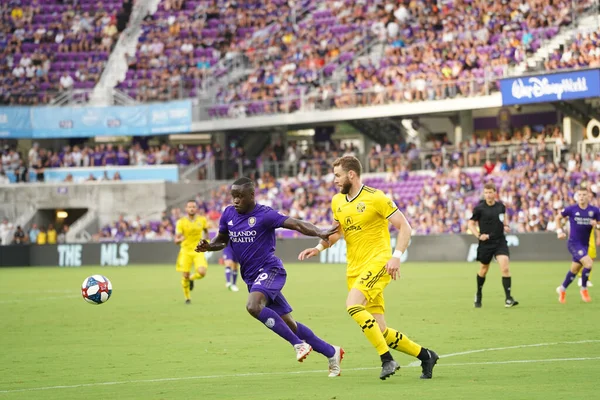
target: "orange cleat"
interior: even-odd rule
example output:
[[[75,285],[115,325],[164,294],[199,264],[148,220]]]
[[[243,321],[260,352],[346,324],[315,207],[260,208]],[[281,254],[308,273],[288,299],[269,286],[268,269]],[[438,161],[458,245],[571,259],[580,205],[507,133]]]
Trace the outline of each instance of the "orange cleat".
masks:
[[[559,297],[558,299],[561,304],[565,304],[566,302],[566,291],[563,290],[562,287],[559,286],[556,290],[557,294],[558,292]]]
[[[591,298],[589,294],[587,287],[586,289],[582,289],[580,292],[581,296],[583,301],[587,303],[591,302]]]

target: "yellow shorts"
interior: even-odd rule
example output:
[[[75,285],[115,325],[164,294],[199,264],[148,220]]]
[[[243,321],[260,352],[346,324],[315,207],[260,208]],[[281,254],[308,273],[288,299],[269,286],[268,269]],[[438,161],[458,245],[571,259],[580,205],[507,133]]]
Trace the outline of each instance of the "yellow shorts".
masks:
[[[387,272],[385,266],[381,267],[366,268],[359,276],[347,276],[348,291],[353,288],[360,290],[365,296],[367,300],[366,310],[370,312],[370,313],[383,314],[385,309],[385,304],[383,294],[385,288],[391,280],[391,276]]]
[[[192,265],[196,268],[201,267],[208,267],[208,265],[204,253],[198,253],[194,252],[180,251],[177,259],[176,270],[180,272],[188,272],[188,273],[192,271]]]

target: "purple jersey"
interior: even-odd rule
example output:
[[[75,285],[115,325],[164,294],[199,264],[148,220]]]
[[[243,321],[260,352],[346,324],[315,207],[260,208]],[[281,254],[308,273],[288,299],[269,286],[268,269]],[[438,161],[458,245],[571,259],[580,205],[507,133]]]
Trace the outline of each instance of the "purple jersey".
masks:
[[[118,151],[117,154],[117,162],[119,166],[129,165],[129,154],[125,151]]]
[[[102,166],[103,162],[104,156],[103,152],[97,152],[93,153],[93,165],[96,166]]]
[[[229,245],[240,264],[242,277],[247,284],[251,284],[264,268],[274,267],[283,269],[283,263],[275,254],[275,248],[276,240],[275,229],[282,227],[284,222],[288,217],[278,213],[270,207],[257,204],[252,212],[245,214],[239,214],[233,206],[226,207],[220,219],[219,232],[230,236]]]
[[[113,150],[111,150],[106,152],[104,157],[105,165],[116,165],[117,161],[116,156],[116,152]]]
[[[589,244],[590,238],[593,229],[592,220],[600,221],[600,209],[594,206],[588,205],[585,209],[581,209],[578,205],[572,205],[565,208],[560,214],[564,217],[568,217],[570,224],[570,232],[568,241],[569,245],[583,246],[587,248]]]

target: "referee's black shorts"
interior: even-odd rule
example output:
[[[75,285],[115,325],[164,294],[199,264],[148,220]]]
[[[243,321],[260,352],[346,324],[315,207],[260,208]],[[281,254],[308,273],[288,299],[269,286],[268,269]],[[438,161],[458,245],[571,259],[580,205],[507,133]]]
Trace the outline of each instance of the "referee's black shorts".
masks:
[[[492,242],[488,241],[480,242],[479,243],[477,251],[477,261],[485,265],[490,264],[491,260],[495,257],[499,255],[503,255],[510,256],[508,246],[506,240],[500,240],[502,241]]]

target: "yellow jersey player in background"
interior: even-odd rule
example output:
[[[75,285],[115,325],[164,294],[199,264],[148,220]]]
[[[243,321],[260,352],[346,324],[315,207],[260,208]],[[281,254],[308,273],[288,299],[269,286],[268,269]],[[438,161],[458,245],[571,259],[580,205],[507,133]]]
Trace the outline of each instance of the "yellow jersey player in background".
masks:
[[[335,221],[334,226],[341,226],[341,230],[329,237],[329,243],[321,240],[317,247],[307,249],[300,253],[299,259],[303,260],[318,255],[320,251],[332,245],[344,235],[347,246],[347,284],[349,291],[346,302],[347,312],[358,323],[366,337],[376,349],[381,358],[382,368],[380,379],[384,380],[394,374],[400,367],[390,353],[389,349],[400,351],[421,360],[422,372],[421,379],[431,379],[433,369],[439,358],[435,352],[419,345],[400,332],[387,326],[384,316],[385,306],[383,292],[392,279],[397,279],[400,275],[400,258],[408,246],[411,234],[411,227],[406,219],[393,202],[382,191],[363,185],[360,177],[362,168],[358,159],[351,156],[345,156],[334,161],[334,183],[340,188],[340,192],[333,197],[331,205]],[[395,251],[392,253],[389,225],[390,222],[399,232]]]
[[[596,242],[596,236],[595,232],[598,228],[597,227],[591,231],[589,246],[588,250],[588,254],[592,260],[596,260],[597,252],[596,250],[598,244],[599,246],[600,244]],[[578,274],[578,286],[581,287],[582,285],[582,271],[580,270]],[[591,279],[592,272],[590,272],[588,279],[587,286],[588,288],[593,286]],[[600,239],[600,235],[598,238]]]
[[[208,238],[208,222],[206,217],[197,215],[197,206],[195,200],[189,200],[186,205],[186,210],[187,216],[179,219],[176,224],[175,244],[180,244],[181,248],[177,259],[176,270],[183,273],[181,283],[186,301],[185,304],[191,304],[190,292],[194,287],[194,280],[201,279],[206,275],[208,265],[204,253],[199,253],[195,252],[195,248],[200,241]],[[196,271],[191,275],[193,265]]]

